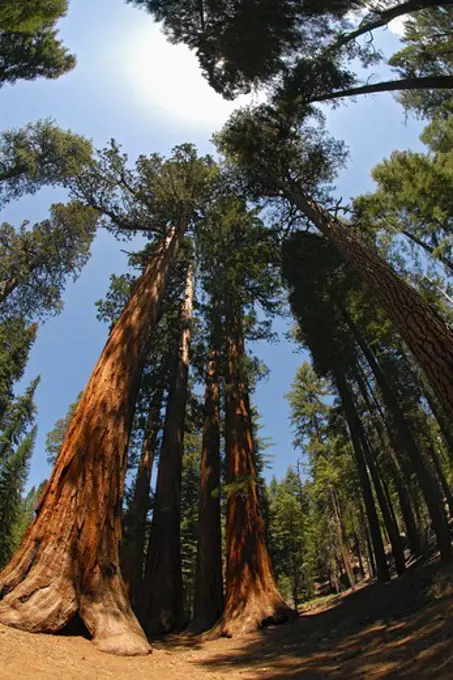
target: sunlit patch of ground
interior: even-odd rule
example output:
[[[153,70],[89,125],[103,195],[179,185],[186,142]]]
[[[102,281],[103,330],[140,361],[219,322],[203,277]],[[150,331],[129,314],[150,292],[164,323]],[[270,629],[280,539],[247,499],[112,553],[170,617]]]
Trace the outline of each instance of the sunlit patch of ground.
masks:
[[[342,597],[320,603],[291,624],[266,629],[239,639],[222,639],[211,641],[180,637],[154,644],[153,655],[143,658],[121,658],[100,653],[83,637],[34,635],[0,626],[0,680],[9,680],[184,680],[224,678],[250,680],[314,680],[326,678],[334,680],[374,680],[385,678],[412,680],[453,680],[453,565],[435,563],[409,571],[403,578],[384,585],[373,584]]]

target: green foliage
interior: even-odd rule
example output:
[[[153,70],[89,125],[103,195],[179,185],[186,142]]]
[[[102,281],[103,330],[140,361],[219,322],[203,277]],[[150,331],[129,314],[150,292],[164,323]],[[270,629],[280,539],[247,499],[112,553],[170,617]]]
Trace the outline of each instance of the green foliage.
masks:
[[[122,238],[128,238],[134,232],[143,231],[152,236],[165,234],[170,226],[178,226],[182,217],[186,217],[189,229],[195,225],[199,211],[209,195],[220,170],[210,155],[198,157],[194,145],[184,144],[175,147],[168,158],[155,154],[139,156],[133,168],[129,167],[127,155],[122,153],[119,145],[112,139],[110,145],[96,154],[93,162],[85,166],[68,183],[73,197],[97,210],[103,218],[103,225]]]
[[[0,475],[0,567],[4,566],[11,558],[17,546],[16,542],[15,525],[20,515],[21,507],[21,495],[28,476],[29,464],[33,451],[37,430],[35,426],[23,439],[12,454],[2,463]]]
[[[178,0],[130,0],[133,4],[148,9],[157,21],[163,21],[164,30],[172,42],[178,43],[183,42],[196,52],[203,72],[212,87],[229,99],[258,86],[273,83],[300,54],[314,47],[319,48],[347,25],[345,18],[348,12],[366,4],[356,0],[328,0],[303,2],[299,0],[276,0],[243,2],[238,0],[226,3],[212,2],[182,2]]]
[[[362,226],[385,235],[389,241],[393,241],[396,234],[403,234],[412,247],[415,257],[423,251],[425,260],[442,263],[450,277],[453,270],[452,231],[453,153],[453,115],[446,118],[435,118],[424,132],[421,139],[429,146],[426,154],[409,151],[394,151],[389,159],[384,160],[373,169],[372,176],[377,184],[377,190],[373,193],[357,198],[354,203],[357,218]]]
[[[37,325],[28,326],[23,318],[11,317],[0,323],[0,419],[2,418],[7,407],[13,398],[13,386],[23,375],[29,355],[30,349],[36,337],[37,329]]]
[[[7,83],[13,84],[18,80],[32,80],[38,77],[55,79],[74,68],[76,64],[75,56],[71,54],[58,38],[55,26],[59,18],[65,15],[68,7],[68,0],[38,0],[31,2],[27,0],[3,0],[0,10],[0,88]]]
[[[308,523],[306,490],[297,474],[290,467],[283,480],[278,483],[274,478],[267,490],[268,510],[268,537],[273,567],[281,593],[287,601],[292,601],[297,610],[300,602],[311,597],[313,590],[313,568],[310,542],[311,538]]]
[[[58,19],[66,14],[68,7],[68,0],[35,0],[31,3],[27,0],[3,0],[0,10],[0,28],[5,30],[19,32],[17,31],[31,32]]]
[[[26,221],[17,231],[10,225],[4,222],[0,227],[0,298],[2,315],[19,312],[25,318],[34,318],[41,317],[50,312],[59,312],[63,306],[61,297],[66,281],[70,276],[75,280],[89,257],[91,244],[94,237],[98,217],[93,209],[74,202],[66,204],[55,204],[51,206],[49,219],[34,225],[31,229]]]
[[[68,51],[57,37],[57,31],[49,27],[45,27],[32,33],[18,32],[12,32],[0,30],[0,89],[6,84],[13,84],[19,80],[33,80],[40,77],[51,79],[56,79],[74,68],[76,64],[76,57]]]
[[[45,119],[21,128],[5,130],[0,135],[0,206],[11,200],[15,200],[26,194],[34,194],[44,186],[64,185],[67,180],[79,172],[90,163],[92,151],[91,143],[85,138],[69,131],[62,130],[50,119]]]
[[[12,529],[12,540],[15,550],[19,547],[28,528],[33,523],[35,511],[41,496],[48,481],[44,481],[37,487],[32,487],[26,495],[22,495],[17,511],[16,517]]]
[[[65,437],[73,416],[80,400],[84,392],[80,392],[75,401],[70,404],[66,416],[57,420],[52,430],[46,435],[46,444],[47,462],[52,465],[54,464],[59,454]]]
[[[29,466],[36,437],[37,428],[32,426],[35,417],[36,409],[34,402],[34,395],[39,382],[39,378],[33,381],[26,391],[24,396],[16,398],[1,420],[0,449],[0,568],[9,561],[17,547],[18,529],[17,523],[21,521],[22,499],[23,490],[28,476]]]
[[[406,46],[391,57],[389,63],[404,77],[443,76],[453,76],[453,7],[446,5],[422,10],[411,15],[405,22],[405,32],[402,40]],[[451,112],[451,90],[410,90],[399,95],[399,100],[406,109],[413,110],[418,114],[427,117],[444,112]]]

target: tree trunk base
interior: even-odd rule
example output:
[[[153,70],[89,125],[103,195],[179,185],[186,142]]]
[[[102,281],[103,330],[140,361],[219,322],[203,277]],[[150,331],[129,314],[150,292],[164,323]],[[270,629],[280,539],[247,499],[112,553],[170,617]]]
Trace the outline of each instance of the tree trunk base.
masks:
[[[220,637],[233,637],[246,634],[267,626],[286,623],[291,619],[297,617],[297,613],[288,606],[278,595],[269,598],[257,597],[250,597],[245,604],[242,603],[226,608],[224,613],[217,623],[208,631],[203,635],[203,639],[214,639]]]
[[[78,614],[92,638],[93,644],[102,651],[120,655],[133,656],[150,654],[150,646],[131,609],[124,584],[117,573],[112,581],[104,579],[100,576],[91,579],[90,588],[83,592],[77,592],[74,579],[71,575],[72,562],[69,557],[58,560],[58,569],[55,560],[46,560],[43,554],[37,560],[33,550],[21,550],[16,557],[0,575],[0,623],[34,633],[56,633],[66,627]]]

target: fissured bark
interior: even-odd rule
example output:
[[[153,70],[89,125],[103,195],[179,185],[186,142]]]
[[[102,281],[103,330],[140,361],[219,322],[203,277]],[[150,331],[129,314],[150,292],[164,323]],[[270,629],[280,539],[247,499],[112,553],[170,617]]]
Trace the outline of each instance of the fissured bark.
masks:
[[[357,237],[353,229],[330,214],[300,190],[293,190],[281,181],[276,181],[282,192],[320,231],[338,250],[344,258],[369,286],[403,338],[418,364],[423,370],[430,385],[450,419],[453,420],[453,333],[440,317],[432,306],[425,302],[416,290],[399,277],[375,249]]]
[[[178,250],[183,232],[183,223],[177,233],[173,228],[158,246],[109,337],[71,422],[53,472],[37,507],[37,517],[27,533],[17,554],[0,575],[0,622],[34,632],[55,632],[61,629],[78,613],[93,638],[93,642],[103,651],[128,655],[147,654],[149,645],[131,608],[119,565],[120,517],[129,432],[139,383],[153,328],[158,320],[160,302],[164,292],[169,270]]]
[[[167,633],[178,629],[182,622],[182,572],[180,539],[182,459],[187,390],[188,384],[191,330],[193,311],[193,271],[190,265],[186,275],[185,294],[181,312],[181,329],[179,347],[175,364],[173,381],[168,394],[165,421],[154,500],[151,536],[148,552],[145,579],[145,605],[143,617],[143,624],[150,635]]]
[[[224,600],[223,594],[221,521],[220,492],[220,401],[219,376],[219,354],[215,344],[209,355],[206,376],[202,446],[200,464],[200,486],[197,555],[195,587],[194,617],[190,630],[195,633],[206,631],[218,620],[222,613]],[[215,336],[212,342],[217,344]]]
[[[227,343],[225,399],[226,411],[226,454],[228,495],[226,525],[226,593],[224,612],[215,630],[225,636],[250,631],[268,623],[285,621],[293,613],[283,600],[277,590],[265,538],[265,530],[257,484],[257,474],[247,382],[244,372],[244,341],[239,310],[231,298],[227,302],[227,316],[226,325]]]

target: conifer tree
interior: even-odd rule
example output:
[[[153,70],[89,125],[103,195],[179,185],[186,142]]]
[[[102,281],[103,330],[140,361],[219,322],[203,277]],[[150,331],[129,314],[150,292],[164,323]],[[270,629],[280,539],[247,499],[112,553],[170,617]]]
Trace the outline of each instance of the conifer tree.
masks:
[[[340,146],[324,136],[321,130],[308,127],[306,120],[304,127],[275,117],[275,113],[263,106],[254,110],[236,113],[218,138],[219,147],[240,172],[240,178],[254,198],[265,197],[281,204],[282,199],[291,205],[310,223],[316,227],[369,287],[418,362],[445,410],[452,416],[453,376],[450,358],[453,354],[453,334],[432,305],[427,304],[416,290],[397,275],[371,243],[358,235],[358,229],[330,213],[323,205],[328,196],[325,185],[335,175],[335,168],[343,158]]]
[[[29,630],[50,632],[60,629],[78,613],[93,636],[94,641],[102,650],[122,654],[147,654],[149,646],[130,606],[119,563],[120,515],[128,441],[137,394],[153,331],[161,314],[160,309],[169,273],[175,260],[186,229],[193,224],[196,210],[204,199],[216,170],[210,158],[198,159],[194,148],[187,145],[177,149],[168,161],[156,156],[138,159],[136,173],[125,169],[125,159],[114,146],[81,172],[72,185],[72,192],[106,217],[111,228],[120,233],[143,229],[157,238],[144,270],[125,308],[114,326],[73,417],[51,477],[37,509],[37,517],[16,555],[0,575],[0,585],[3,598],[0,604],[0,621]],[[51,577],[51,585],[45,578],[58,570],[58,578]],[[132,192],[128,179],[138,188]]]
[[[68,0],[38,0],[32,3],[22,0],[3,0],[0,14],[0,87],[7,83],[13,84],[20,79],[31,80],[38,77],[57,78],[75,67],[76,63],[75,56],[71,54],[57,37],[56,25],[58,20],[66,14],[68,7]]]
[[[28,476],[29,466],[35,442],[37,429],[35,426],[23,439],[12,453],[2,462],[0,474],[0,522],[1,526],[0,539],[0,566],[3,567],[11,558],[17,546],[16,541],[15,526],[20,517],[21,505],[21,496]]]

